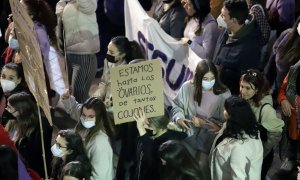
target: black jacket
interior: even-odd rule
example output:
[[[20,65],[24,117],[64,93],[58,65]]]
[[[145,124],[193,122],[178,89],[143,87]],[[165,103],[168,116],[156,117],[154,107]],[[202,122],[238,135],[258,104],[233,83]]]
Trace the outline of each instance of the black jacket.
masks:
[[[182,132],[172,131],[173,130],[168,130],[168,131],[155,139],[153,139],[148,135],[150,134],[146,134],[138,138],[137,153],[137,159],[136,172],[135,179],[138,180],[151,180],[160,179],[160,165],[161,163],[158,150],[161,144],[169,140],[182,140],[186,138],[186,134]]]

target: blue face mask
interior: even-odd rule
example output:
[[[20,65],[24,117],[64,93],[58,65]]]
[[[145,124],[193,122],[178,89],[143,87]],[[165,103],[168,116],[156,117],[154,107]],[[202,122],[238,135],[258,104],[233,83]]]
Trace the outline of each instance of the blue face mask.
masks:
[[[215,83],[215,80],[208,81],[206,80],[202,80],[202,87],[204,90],[208,90],[212,89]]]
[[[10,34],[8,41],[9,47],[15,50],[18,50],[19,48],[19,44],[17,39],[13,38],[12,34],[11,36]]]
[[[81,123],[85,128],[89,129],[95,126],[95,117],[93,118],[89,118],[89,120],[86,120],[82,117],[80,117]]]

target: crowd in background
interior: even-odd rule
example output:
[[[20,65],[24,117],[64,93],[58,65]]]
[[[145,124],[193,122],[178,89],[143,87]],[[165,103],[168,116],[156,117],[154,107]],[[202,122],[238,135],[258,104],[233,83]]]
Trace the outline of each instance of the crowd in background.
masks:
[[[45,71],[44,76],[52,117],[57,108],[61,108],[72,119],[76,121],[76,125],[67,129],[60,129],[56,135],[45,115],[38,106],[25,81],[22,63],[25,57],[21,55],[22,47],[18,38],[19,26],[15,25],[8,0],[2,0],[0,6],[1,11],[0,18],[1,34],[0,51],[1,55],[0,98],[0,179],[7,180],[23,179],[94,180],[132,179],[141,180],[161,179],[166,180],[218,180],[245,179],[254,180],[265,179],[272,165],[277,146],[283,163],[277,173],[281,178],[296,172],[300,165],[300,7],[300,1],[290,0],[138,0],[142,7],[152,18],[156,20],[164,31],[184,46],[188,46],[201,60],[195,68],[194,77],[183,83],[169,107],[165,107],[163,116],[148,118],[143,110],[134,113],[133,121],[115,126],[113,118],[113,100],[111,81],[111,69],[115,67],[145,61],[147,57],[138,43],[125,37],[124,0],[21,0],[20,2],[33,22],[35,34],[38,42]],[[59,58],[62,74],[66,74],[68,81],[64,92],[58,92],[47,67],[50,57],[53,53]],[[101,79],[93,95],[89,94],[91,86],[96,78]],[[296,179],[300,179],[300,169]]]

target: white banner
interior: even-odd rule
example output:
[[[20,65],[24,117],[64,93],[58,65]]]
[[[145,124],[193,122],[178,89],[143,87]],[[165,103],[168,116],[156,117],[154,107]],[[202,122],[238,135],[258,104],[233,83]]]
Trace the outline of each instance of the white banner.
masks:
[[[141,6],[138,0],[125,0],[125,17],[126,35],[129,40],[135,40],[140,44],[144,51],[147,56],[147,59],[152,59],[159,58],[163,61],[161,61],[163,73],[164,89],[165,103],[167,106],[171,104],[171,100],[175,97],[176,93],[184,82],[192,78],[196,67],[201,58],[196,55],[188,46],[183,44],[179,41],[170,36],[166,33],[161,28],[157,21],[148,16]]]

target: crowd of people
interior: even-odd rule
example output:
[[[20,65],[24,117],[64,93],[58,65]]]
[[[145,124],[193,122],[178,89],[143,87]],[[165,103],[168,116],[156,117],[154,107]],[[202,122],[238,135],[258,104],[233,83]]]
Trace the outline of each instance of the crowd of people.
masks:
[[[68,129],[60,129],[57,134],[53,134],[53,128],[37,104],[26,83],[22,63],[26,57],[18,33],[22,32],[14,22],[8,0],[1,1],[1,40],[0,113],[1,118],[0,131],[0,179],[7,180],[27,179],[80,180],[154,180],[229,180],[234,179],[265,180],[272,165],[276,147],[280,144],[279,152],[282,157],[282,164],[277,174],[283,177],[299,171],[297,179],[300,180],[300,50],[300,3],[294,0],[139,0],[141,5],[166,33],[184,46],[188,46],[201,60],[196,66],[192,78],[183,83],[169,106],[165,108],[163,115],[149,118],[143,110],[136,111],[131,122],[115,125],[113,118],[113,99],[111,81],[111,68],[149,60],[139,43],[125,36],[124,1],[102,0],[21,0],[20,2],[33,22],[35,34],[40,50],[45,71],[44,75],[51,112],[55,111],[57,104],[78,124]],[[64,92],[57,92],[48,67],[51,52],[55,54],[67,65],[59,70],[69,78]],[[94,93],[90,95],[90,89],[95,78],[100,76],[100,81]]]

